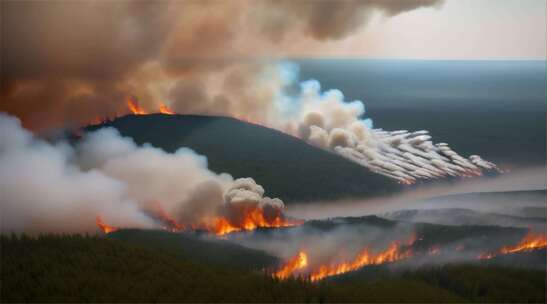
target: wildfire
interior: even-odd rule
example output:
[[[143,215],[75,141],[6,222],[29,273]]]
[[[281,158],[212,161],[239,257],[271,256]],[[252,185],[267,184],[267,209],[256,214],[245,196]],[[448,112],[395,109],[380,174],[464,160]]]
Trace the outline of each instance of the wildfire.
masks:
[[[133,98],[128,98],[127,101],[127,105],[129,110],[135,115],[142,115],[149,114],[142,108],[141,108]]]
[[[506,254],[519,252],[524,251],[529,251],[538,249],[547,248],[547,235],[541,234],[537,234],[530,232],[522,239],[520,243],[515,246],[508,246],[504,247],[500,250],[502,254]]]
[[[250,208],[243,211],[242,219],[234,221],[222,216],[215,217],[211,219],[206,219],[199,223],[190,224],[178,222],[164,210],[158,202],[151,211],[151,215],[161,222],[163,229],[173,232],[183,231],[188,229],[195,230],[203,230],[218,236],[222,236],[233,232],[246,231],[251,231],[260,228],[275,228],[295,226],[305,222],[301,220],[294,220],[285,218],[281,213],[275,215],[270,218],[266,216],[263,210],[259,208]]]
[[[165,114],[171,115],[176,114],[173,110],[172,110],[166,105],[162,103],[161,105],[160,103],[159,111],[160,113]]]
[[[356,270],[362,267],[372,265],[377,265],[387,263],[394,262],[408,258],[412,256],[412,252],[409,247],[402,248],[399,243],[396,241],[391,243],[389,247],[383,251],[377,253],[373,253],[367,248],[363,249],[353,260],[339,263],[333,263],[320,265],[311,270],[308,275],[311,281],[317,281],[327,277],[341,274]],[[291,276],[297,271],[302,269],[308,266],[308,257],[305,251],[300,251],[297,255],[292,258],[279,270],[273,273],[273,276],[280,279],[285,279]],[[406,243],[412,244],[415,239],[415,235]]]
[[[498,255],[532,251],[535,250],[547,248],[547,235],[543,234],[539,234],[530,232],[516,245],[512,246],[505,246],[501,248],[498,252],[494,253],[484,253],[479,255],[477,259],[490,259]]]
[[[156,202],[154,205],[154,209],[155,209],[153,212],[156,217],[164,224],[163,229],[166,230],[173,232],[181,231],[185,229],[185,226],[179,223],[170,216],[159,203]]]
[[[398,261],[410,257],[413,253],[409,250],[401,250],[401,248],[397,242],[393,242],[387,249],[376,254],[371,253],[367,248],[361,251],[353,261],[345,262],[338,264],[322,265],[316,270],[311,273],[310,277],[311,281],[317,281],[329,276],[337,275],[356,270],[364,266],[373,265],[377,265],[385,263]]]
[[[283,279],[285,279],[291,276],[297,270],[305,268],[308,264],[308,259],[307,255],[304,251],[300,251],[298,254],[291,259],[279,270],[273,274],[276,278]]]
[[[299,225],[304,222],[300,220],[290,220],[283,217],[281,213],[272,218],[267,218],[265,215],[263,210],[259,208],[251,208],[246,210],[245,211],[242,220],[238,222],[232,222],[228,219],[224,217],[217,217],[209,224],[203,224],[195,226],[194,228],[204,229],[219,236],[234,232],[243,231],[251,231],[260,228],[272,228],[289,227]]]
[[[119,228],[108,225],[103,222],[101,217],[97,215],[96,219],[96,223],[97,225],[103,232],[104,233],[108,234],[109,233],[119,230]]]

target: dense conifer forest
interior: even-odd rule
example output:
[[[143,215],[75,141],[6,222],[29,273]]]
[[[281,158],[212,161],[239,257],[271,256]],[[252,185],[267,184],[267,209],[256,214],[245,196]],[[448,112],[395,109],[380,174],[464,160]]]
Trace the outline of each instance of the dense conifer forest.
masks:
[[[116,238],[92,235],[44,235],[36,237],[10,235],[1,237],[2,252],[1,267],[1,302],[226,302],[482,302],[545,302],[545,272],[541,270],[531,270],[483,265],[449,265],[404,271],[395,273],[372,267],[348,276],[337,277],[317,283],[310,282],[304,278],[291,279],[282,281],[272,278],[260,267],[273,261],[263,253],[235,247],[230,244],[216,243],[213,252],[207,242],[188,245],[191,250],[180,255],[157,244],[152,246],[124,241],[122,236]],[[232,267],[229,262],[224,266],[194,258],[204,252],[222,254],[225,250],[234,257]],[[234,258],[242,254],[245,260],[254,252],[257,256],[253,261],[256,269],[236,267],[241,262]]]

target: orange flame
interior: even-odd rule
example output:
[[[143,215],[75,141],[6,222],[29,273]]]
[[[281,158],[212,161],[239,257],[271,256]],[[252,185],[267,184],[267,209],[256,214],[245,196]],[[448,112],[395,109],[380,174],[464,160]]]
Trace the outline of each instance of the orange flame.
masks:
[[[172,110],[166,105],[162,103],[161,105],[160,103],[159,111],[160,113],[165,114],[171,115],[176,114],[173,110]]]
[[[152,212],[154,216],[161,221],[163,225],[163,229],[173,232],[182,231],[189,229],[198,230],[203,230],[221,236],[234,232],[245,231],[251,231],[260,228],[275,228],[295,226],[303,223],[303,220],[286,219],[281,212],[270,217],[266,216],[263,209],[257,207],[244,209],[240,220],[235,221],[223,216],[218,216],[213,218],[205,219],[200,222],[192,224],[187,224],[178,222],[165,211],[159,203],[155,203]]]
[[[273,274],[276,278],[281,279],[285,279],[292,275],[297,270],[305,268],[308,264],[308,259],[307,255],[304,251],[300,251],[297,255],[292,258],[279,270]]]
[[[520,243],[515,246],[507,246],[503,247],[500,251],[502,254],[506,254],[519,252],[524,251],[530,251],[538,249],[547,248],[547,235],[543,234],[537,234],[530,232],[522,239]]]
[[[147,112],[137,104],[137,102],[132,98],[128,98],[127,101],[127,105],[132,114],[137,115],[143,115],[147,114]]]
[[[289,227],[299,225],[304,222],[300,220],[290,220],[283,217],[281,213],[276,215],[274,218],[267,218],[261,208],[251,208],[244,210],[243,219],[239,222],[231,222],[228,218],[222,217],[218,217],[212,220],[211,223],[198,225],[194,227],[206,230],[220,236],[223,235],[234,232],[243,231],[251,231],[260,228],[272,228]]]
[[[119,230],[119,228],[108,225],[103,222],[101,217],[97,215],[96,219],[96,223],[97,225],[103,232],[104,233],[108,234],[109,233]]]
[[[165,225],[162,229],[167,230],[173,232],[181,231],[185,229],[185,226],[179,223],[170,216],[157,201],[154,205],[155,210],[155,214]]]
[[[547,248],[547,235],[543,234],[539,234],[531,232],[524,236],[522,240],[516,245],[512,246],[505,246],[501,248],[498,252],[494,253],[483,253],[476,258],[481,259],[490,259],[498,255],[532,251],[535,250]]]
[[[371,253],[367,248],[361,251],[353,261],[345,262],[338,264],[322,265],[316,270],[311,273],[310,277],[311,281],[315,281],[320,280],[326,277],[337,275],[356,270],[364,266],[373,265],[377,265],[401,260],[410,257],[413,253],[409,250],[402,250],[397,242],[393,242],[387,249],[376,254]]]
[[[367,248],[361,250],[357,256],[352,261],[338,263],[324,264],[315,267],[310,271],[308,276],[311,281],[317,281],[327,277],[341,274],[356,270],[362,267],[370,265],[376,265],[399,261],[411,257],[413,254],[408,246],[412,245],[416,239],[415,234],[406,242],[408,247],[402,248],[397,241],[391,243],[387,249],[378,253],[373,253]],[[297,255],[292,258],[282,267],[277,271],[273,273],[273,276],[280,279],[285,279],[291,276],[297,271],[302,269],[308,266],[308,257],[305,251],[300,251]]]

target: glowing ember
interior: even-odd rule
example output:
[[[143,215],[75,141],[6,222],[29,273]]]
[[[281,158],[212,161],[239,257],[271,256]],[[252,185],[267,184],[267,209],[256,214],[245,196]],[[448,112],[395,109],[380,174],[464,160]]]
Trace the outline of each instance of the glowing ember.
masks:
[[[147,114],[147,112],[137,104],[137,102],[132,98],[128,98],[127,103],[128,109],[130,110],[132,114],[137,115],[143,115]]]
[[[306,253],[302,251],[299,252],[299,253],[290,260],[279,270],[273,274],[276,278],[283,279],[285,279],[291,276],[297,270],[305,268],[308,264],[308,258]]]
[[[159,111],[160,113],[165,114],[171,115],[176,114],[173,110],[172,110],[166,105],[162,103],[161,105],[160,103]]]
[[[515,253],[522,252],[526,252],[541,249],[547,248],[547,235],[543,234],[537,234],[530,231],[516,246],[505,246],[501,248],[498,252],[494,253],[485,253],[481,254],[476,258],[481,259],[490,259],[498,255]]]
[[[103,222],[100,216],[97,216],[96,219],[96,223],[97,225],[103,232],[104,233],[108,234],[109,233],[119,230],[119,228],[111,226],[108,225]]]

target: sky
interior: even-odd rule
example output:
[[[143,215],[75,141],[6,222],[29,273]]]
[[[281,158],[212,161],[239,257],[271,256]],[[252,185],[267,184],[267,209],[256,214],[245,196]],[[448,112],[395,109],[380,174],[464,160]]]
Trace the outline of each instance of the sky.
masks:
[[[354,36],[348,38],[336,47],[333,47],[333,53],[340,52],[341,48],[347,48],[348,56],[384,58],[449,59],[546,59],[546,0],[449,0],[436,7],[418,9],[389,18],[377,18],[367,27]]]
[[[216,114],[244,116],[255,120],[265,115],[262,102],[277,93],[258,89],[263,84],[261,75],[268,72],[268,64],[274,61],[297,58],[472,59],[545,59],[546,38],[546,2],[541,0],[386,0],[294,1],[290,0],[176,1],[94,1],[90,0],[26,1],[1,1],[1,39],[0,110],[21,118],[25,127],[36,129],[82,124],[98,118],[116,116],[127,112],[126,99],[133,98],[146,109],[157,109],[161,103],[166,103],[180,113]],[[269,87],[273,87],[280,78],[271,76]]]

